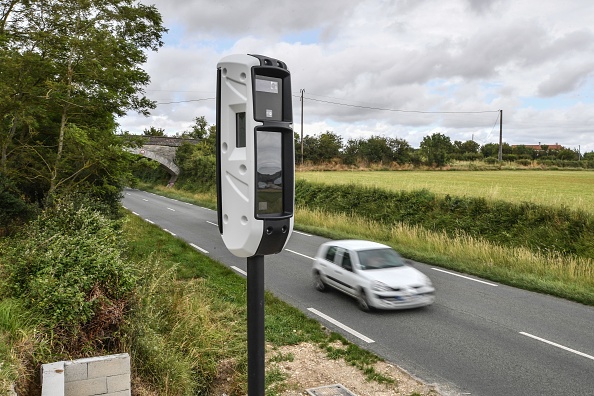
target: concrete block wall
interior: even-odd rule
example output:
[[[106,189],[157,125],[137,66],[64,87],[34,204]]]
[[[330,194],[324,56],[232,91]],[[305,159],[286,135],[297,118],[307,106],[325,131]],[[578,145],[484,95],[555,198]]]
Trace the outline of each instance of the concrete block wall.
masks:
[[[113,355],[81,359],[73,361],[60,362],[43,365],[42,396],[93,396],[97,395],[118,396],[131,396],[130,358],[128,354]]]

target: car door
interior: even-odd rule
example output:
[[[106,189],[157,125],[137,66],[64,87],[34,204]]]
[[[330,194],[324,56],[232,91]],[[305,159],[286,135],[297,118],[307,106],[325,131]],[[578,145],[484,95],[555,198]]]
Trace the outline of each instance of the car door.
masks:
[[[337,266],[335,262],[338,248],[335,246],[329,246],[324,255],[322,259],[318,261],[321,271],[326,279],[328,284],[336,288],[340,288],[337,278]]]
[[[358,285],[358,277],[355,271],[352,258],[352,253],[342,248],[338,248],[334,259],[335,263],[335,275],[337,286],[338,287],[347,293],[353,295],[357,295]]]

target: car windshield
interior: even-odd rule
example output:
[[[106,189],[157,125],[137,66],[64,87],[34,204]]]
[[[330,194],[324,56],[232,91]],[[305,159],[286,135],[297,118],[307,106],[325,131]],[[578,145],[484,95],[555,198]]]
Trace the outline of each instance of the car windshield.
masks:
[[[383,269],[387,268],[400,267],[405,265],[403,259],[393,250],[389,248],[379,248],[381,249],[364,250],[358,252],[360,267],[363,270]]]

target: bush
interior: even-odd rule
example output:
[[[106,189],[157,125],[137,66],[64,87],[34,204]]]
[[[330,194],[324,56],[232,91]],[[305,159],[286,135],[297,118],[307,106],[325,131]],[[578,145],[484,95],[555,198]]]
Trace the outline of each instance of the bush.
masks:
[[[67,351],[78,348],[91,338],[100,343],[118,328],[127,307],[127,302],[133,292],[136,280],[133,269],[122,257],[121,222],[107,217],[84,200],[71,198],[57,201],[52,207],[47,209],[22,232],[0,247],[0,273],[6,280],[5,294],[10,297],[20,299],[42,326],[59,336],[58,340]]]
[[[180,165],[181,172],[176,184],[179,188],[196,192],[205,192],[213,190],[216,186],[216,157],[211,155],[204,155],[200,152],[194,152],[191,156],[183,161]]]

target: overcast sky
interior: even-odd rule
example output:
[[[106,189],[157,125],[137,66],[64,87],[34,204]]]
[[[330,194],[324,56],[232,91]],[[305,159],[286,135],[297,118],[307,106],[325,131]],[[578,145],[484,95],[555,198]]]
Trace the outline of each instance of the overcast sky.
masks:
[[[159,103],[149,118],[131,113],[119,120],[121,130],[139,134],[148,127],[163,128],[168,136],[188,129],[196,116],[205,116],[210,125],[215,123],[216,63],[229,54],[262,54],[284,61],[291,72],[295,131],[301,131],[300,90],[304,90],[304,135],[315,135],[330,130],[346,140],[377,135],[404,139],[417,148],[424,136],[440,132],[455,141],[474,140],[480,144],[499,143],[499,109],[503,110],[503,141],[512,144],[558,144],[585,152],[594,150],[594,0],[367,0],[141,0],[147,4],[156,4],[169,31],[164,38],[165,45],[156,53],[151,53],[145,68],[152,78],[146,95]]]

